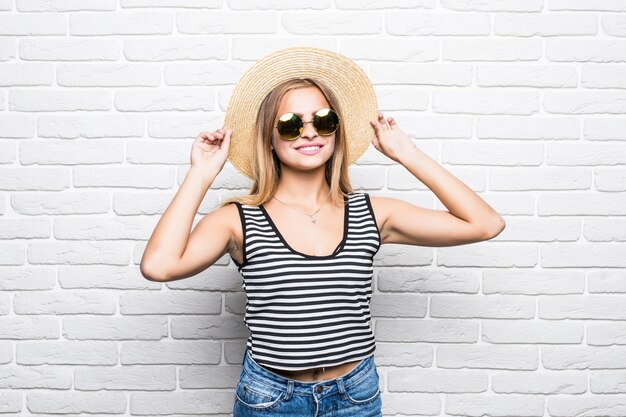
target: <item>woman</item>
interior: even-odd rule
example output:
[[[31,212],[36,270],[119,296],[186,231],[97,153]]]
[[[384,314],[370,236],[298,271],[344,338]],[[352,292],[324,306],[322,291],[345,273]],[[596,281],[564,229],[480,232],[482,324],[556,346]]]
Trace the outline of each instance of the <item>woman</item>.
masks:
[[[377,111],[364,130],[363,116],[370,113],[373,92],[362,70],[341,55],[313,48],[290,48],[270,55],[278,60],[263,59],[244,75],[233,93],[226,118],[236,132],[253,131],[232,142],[233,128],[200,133],[192,147],[190,171],[150,238],[141,263],[142,274],[149,279],[162,282],[194,276],[228,253],[240,271],[247,296],[245,322],[250,330],[234,404],[234,416],[382,416],[379,381],[373,354],[375,347],[369,308],[374,256],[383,242],[425,246],[451,246],[486,240],[498,235],[504,227],[503,219],[475,193],[417,148],[392,118]],[[371,196],[352,191],[347,169],[371,143],[380,152],[405,167],[436,194],[449,211],[421,208],[395,198]],[[235,166],[254,181],[249,194],[223,201],[219,208],[206,214],[189,235],[193,217],[202,199],[229,157]],[[283,74],[299,61],[308,62],[294,74]],[[277,79],[267,87],[253,87],[255,80]],[[314,69],[324,68],[324,81]]]

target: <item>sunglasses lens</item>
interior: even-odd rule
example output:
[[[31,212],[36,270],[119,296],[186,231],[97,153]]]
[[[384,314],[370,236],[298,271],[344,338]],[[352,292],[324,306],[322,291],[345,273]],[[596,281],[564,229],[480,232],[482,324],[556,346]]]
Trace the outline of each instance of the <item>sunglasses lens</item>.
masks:
[[[279,133],[283,138],[287,140],[291,140],[296,139],[300,135],[303,125],[302,121],[299,116],[292,113],[286,113],[285,115],[281,116],[277,124],[277,128]]]
[[[320,135],[327,135],[331,134],[337,130],[339,123],[339,119],[337,114],[331,109],[322,109],[315,114],[313,121],[314,126]]]

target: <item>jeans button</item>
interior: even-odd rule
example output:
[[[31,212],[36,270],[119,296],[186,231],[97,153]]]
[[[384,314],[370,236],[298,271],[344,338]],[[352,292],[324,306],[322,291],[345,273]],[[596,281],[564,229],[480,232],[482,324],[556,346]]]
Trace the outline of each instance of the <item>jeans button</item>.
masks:
[[[318,386],[317,386],[316,390],[318,393],[322,393],[324,388],[322,388],[324,387],[320,385]]]

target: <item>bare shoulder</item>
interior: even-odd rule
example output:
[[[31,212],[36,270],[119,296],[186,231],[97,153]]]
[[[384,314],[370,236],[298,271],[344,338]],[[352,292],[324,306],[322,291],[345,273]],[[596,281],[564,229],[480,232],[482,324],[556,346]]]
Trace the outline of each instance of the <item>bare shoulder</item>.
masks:
[[[211,219],[206,223],[218,224],[227,229],[229,233],[230,237],[228,244],[226,248],[226,252],[232,254],[240,247],[243,240],[243,232],[240,217],[239,210],[236,204],[232,203],[217,208],[207,213],[201,221],[202,222]],[[212,228],[206,228],[207,239],[211,238]]]
[[[398,198],[378,196],[370,196],[370,199],[381,237],[382,243],[393,243],[428,246],[445,246],[446,244],[441,237],[446,233],[450,221],[458,220],[447,211],[435,210],[417,206],[404,200]]]
[[[389,217],[389,213],[393,210],[394,201],[395,199],[388,197],[374,196],[368,194],[374,215],[381,238],[382,243],[385,243],[386,232],[385,228],[387,221]]]
[[[370,194],[369,196],[373,209],[376,213],[377,218],[380,217],[385,219],[388,218],[388,214],[392,211],[399,205],[406,205],[411,204],[403,200],[396,198],[391,197],[375,196]]]
[[[237,248],[237,224],[239,216],[237,206],[233,204],[221,206],[206,213],[195,226],[190,235],[183,253],[180,259],[163,270],[159,272],[162,281],[170,281],[193,276],[210,267],[219,259],[227,253],[231,253]]]

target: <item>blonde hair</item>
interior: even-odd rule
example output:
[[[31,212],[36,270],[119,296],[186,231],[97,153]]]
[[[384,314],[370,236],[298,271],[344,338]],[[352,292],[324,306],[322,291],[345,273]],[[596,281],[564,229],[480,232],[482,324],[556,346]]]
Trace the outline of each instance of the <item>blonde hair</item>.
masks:
[[[222,200],[218,205],[222,207],[236,201],[242,204],[257,206],[265,203],[273,197],[277,189],[280,179],[280,161],[271,148],[271,140],[279,106],[283,96],[289,91],[298,88],[317,87],[325,97],[331,107],[338,115],[342,121],[342,110],[332,91],[322,83],[309,78],[288,80],[274,88],[265,98],[258,111],[256,125],[256,137],[250,150],[251,156],[251,166],[253,174],[253,183],[247,195],[236,196]],[[353,192],[348,173],[347,150],[343,123],[339,123],[339,129],[335,132],[335,145],[333,155],[326,163],[325,172],[325,178],[330,187],[330,200],[333,205],[343,205],[344,198],[348,193]]]

